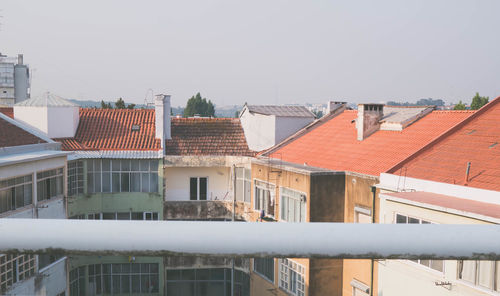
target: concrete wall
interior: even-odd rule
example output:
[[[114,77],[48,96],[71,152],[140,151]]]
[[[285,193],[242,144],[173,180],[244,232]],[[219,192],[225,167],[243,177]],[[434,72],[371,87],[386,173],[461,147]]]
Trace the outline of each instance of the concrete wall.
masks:
[[[48,120],[48,114],[47,107],[18,106],[14,106],[14,118],[35,128],[47,134],[49,129]]]
[[[163,216],[165,220],[231,220],[233,211],[233,201],[167,201],[164,206],[164,214]],[[235,219],[239,221],[252,221],[250,204],[242,202],[236,202],[235,206],[236,212]]]
[[[47,107],[48,115],[47,113],[48,123],[47,121],[48,129],[48,136],[51,138],[70,137],[74,137],[79,121],[79,107]]]
[[[275,128],[276,129],[275,136],[275,145],[278,144],[304,127],[314,121],[314,117],[276,117],[276,121]]]
[[[66,291],[67,274],[66,263],[66,257],[64,257],[50,265],[39,271],[38,275],[33,276],[26,280],[15,284],[7,293],[7,295],[37,295],[44,296],[57,295],[62,292]]]
[[[359,206],[372,211],[372,216],[374,212],[377,218],[377,205],[373,210],[373,197],[372,186],[378,183],[378,178],[372,176],[352,173],[347,172],[345,179],[345,216],[344,221],[347,223],[355,223],[354,210],[356,206]],[[343,266],[342,295],[352,295],[353,289],[350,282],[355,279],[368,286],[371,286],[372,268],[372,260],[357,260],[351,259],[349,260],[343,260]],[[374,291],[376,291],[377,285],[376,262],[374,262]]]
[[[272,147],[276,144],[276,133],[277,129],[276,124],[276,117],[272,115],[252,114],[245,108],[240,118],[241,124],[243,128],[248,145],[250,150],[259,151]]]
[[[25,65],[16,65],[14,68],[15,91],[15,102],[18,103],[27,99],[28,99],[29,79],[29,70],[27,66]]]
[[[379,295],[389,296],[394,295],[496,295],[494,292],[479,288],[457,278],[457,261],[453,260],[446,260],[444,266],[444,272],[439,272],[413,262],[405,260],[384,260],[379,262],[378,287],[378,291]],[[380,215],[381,223],[394,223],[395,214],[398,213],[430,221],[434,223],[445,224],[492,224],[485,221],[475,219],[420,207],[387,200],[382,198]],[[449,282],[452,286],[436,286],[435,282]]]
[[[68,198],[68,217],[84,214],[110,212],[158,212],[160,220],[163,220],[163,198],[160,194],[154,193],[100,193],[98,194],[84,195]]]
[[[169,167],[164,170],[166,191],[165,196],[165,201],[190,201],[190,177],[208,177],[208,183],[207,200],[224,200],[231,201],[233,198],[233,193],[230,167]]]

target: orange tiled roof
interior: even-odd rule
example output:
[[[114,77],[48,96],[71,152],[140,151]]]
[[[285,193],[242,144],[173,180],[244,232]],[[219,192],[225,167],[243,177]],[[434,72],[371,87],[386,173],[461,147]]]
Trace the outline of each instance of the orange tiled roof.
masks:
[[[46,141],[40,138],[13,124],[2,118],[0,118],[0,148],[16,146],[33,144],[46,143]]]
[[[13,109],[12,107],[0,107],[0,113],[2,113],[10,117],[10,118],[14,118],[14,114]]]
[[[166,155],[223,155],[246,156],[253,156],[255,153],[249,150],[243,130],[239,119],[225,118],[172,118],[171,125],[171,131],[172,139],[166,141]]]
[[[160,140],[155,138],[155,111],[151,109],[88,109],[81,108],[79,124],[74,138],[59,138],[54,140],[61,142],[63,150],[161,150]],[[132,130],[133,125],[139,126],[139,130]]]
[[[356,127],[357,110],[346,110],[338,115],[314,126],[307,127],[310,131],[297,135],[296,139],[291,140],[276,149],[271,150],[267,155],[286,161],[334,170],[355,172],[377,176],[381,173],[386,171],[396,164],[409,156],[446,131],[473,114],[473,111],[433,111],[401,131],[391,131],[379,130],[362,141],[358,141]]]
[[[401,171],[409,177],[454,184],[466,185],[484,189],[500,191],[500,97],[487,104],[473,115],[433,142],[389,170],[389,173],[397,173]],[[467,162],[471,163],[468,182],[465,182]]]

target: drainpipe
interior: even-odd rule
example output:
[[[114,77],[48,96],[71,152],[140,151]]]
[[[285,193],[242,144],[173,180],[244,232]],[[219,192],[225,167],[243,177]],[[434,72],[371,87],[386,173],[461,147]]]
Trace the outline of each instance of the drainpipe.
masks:
[[[376,195],[376,187],[374,186],[371,187],[372,195],[372,223],[375,223],[375,215]],[[371,273],[370,292],[370,296],[373,296],[374,294],[373,290],[374,288],[374,259],[371,259]]]
[[[236,186],[237,181],[236,178],[236,167],[233,163],[233,201],[232,218],[232,222],[235,222],[235,213],[236,193],[237,193]],[[235,270],[235,261],[234,256],[231,261],[232,265],[231,274],[231,296],[234,296],[234,290]]]

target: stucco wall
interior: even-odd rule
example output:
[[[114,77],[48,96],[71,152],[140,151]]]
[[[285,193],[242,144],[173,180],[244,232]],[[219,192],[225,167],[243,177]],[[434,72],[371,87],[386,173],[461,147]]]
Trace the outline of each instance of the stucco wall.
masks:
[[[278,144],[304,127],[315,120],[313,117],[276,117],[276,122],[275,127],[276,131],[275,136],[275,144]]]
[[[269,148],[275,145],[276,135],[276,120],[275,116],[271,115],[251,114],[246,108],[240,118],[241,123],[244,131],[247,142],[250,150],[259,151]]]
[[[208,177],[208,183],[207,200],[233,200],[233,193],[231,175],[229,167],[169,167],[164,170],[166,191],[165,200],[168,201],[190,201],[190,177]]]

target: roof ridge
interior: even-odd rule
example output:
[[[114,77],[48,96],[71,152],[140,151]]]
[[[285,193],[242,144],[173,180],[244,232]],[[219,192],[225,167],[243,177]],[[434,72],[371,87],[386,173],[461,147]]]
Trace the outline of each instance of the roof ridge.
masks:
[[[469,116],[429,142],[423,147],[412,154],[402,161],[390,168],[385,172],[393,173],[399,169],[402,169],[407,163],[423,153],[429,149],[433,146],[442,141],[453,134],[461,128],[489,110],[494,106],[500,103],[500,96],[493,100],[488,103],[478,110],[476,110]],[[465,111],[464,109],[459,111]]]

